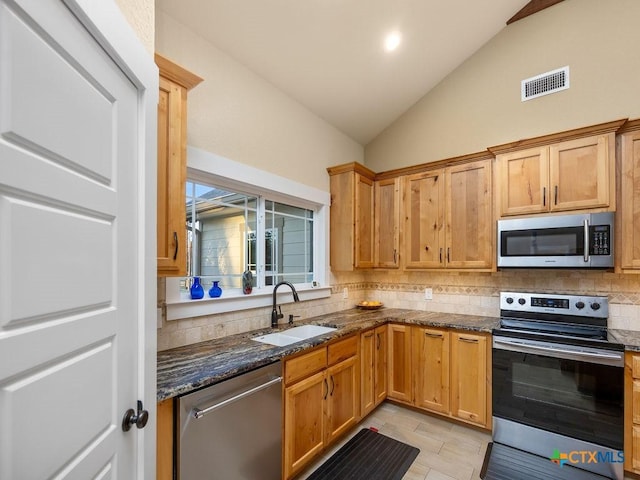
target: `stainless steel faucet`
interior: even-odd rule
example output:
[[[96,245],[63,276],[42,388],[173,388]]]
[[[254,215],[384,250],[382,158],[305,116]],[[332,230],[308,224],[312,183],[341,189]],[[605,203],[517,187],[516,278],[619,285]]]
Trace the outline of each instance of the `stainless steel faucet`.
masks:
[[[294,302],[299,302],[299,298],[294,286],[290,282],[282,281],[274,286],[273,295],[273,307],[271,315],[271,326],[275,329],[278,325],[278,320],[284,317],[283,316],[280,306],[277,306],[276,295],[276,291],[281,285],[285,285],[289,286],[292,291],[293,295]]]

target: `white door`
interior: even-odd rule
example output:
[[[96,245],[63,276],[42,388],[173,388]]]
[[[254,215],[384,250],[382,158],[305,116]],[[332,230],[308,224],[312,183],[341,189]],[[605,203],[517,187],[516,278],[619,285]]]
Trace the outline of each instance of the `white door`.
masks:
[[[155,210],[147,210],[148,199],[155,198],[154,140],[154,116],[157,85],[151,80],[154,70],[150,55],[145,54],[112,2],[77,0],[0,0],[0,480],[119,478],[124,479],[153,478],[155,399],[155,328],[143,319],[155,310],[154,224]],[[135,407],[140,399],[151,414],[148,428],[125,433],[121,427],[124,411]],[[138,65],[126,64],[140,58]]]

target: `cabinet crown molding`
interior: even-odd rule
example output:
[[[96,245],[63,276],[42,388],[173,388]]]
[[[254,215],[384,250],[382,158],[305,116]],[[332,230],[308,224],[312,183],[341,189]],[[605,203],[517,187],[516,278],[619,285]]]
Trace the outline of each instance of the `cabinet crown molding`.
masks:
[[[373,180],[375,176],[375,172],[374,172],[363,165],[357,162],[353,162],[344,164],[327,168],[327,171],[330,176],[337,175],[342,173],[355,171],[355,172],[368,178]]]
[[[640,119],[633,119],[635,120],[630,120],[625,123],[620,129],[618,133],[625,133],[633,131],[640,130]]]
[[[629,120],[627,118],[590,126],[542,136],[530,138],[495,146],[488,147],[488,151],[495,155],[497,155],[530,148],[571,140],[583,137],[616,132]]]
[[[156,65],[158,66],[160,75],[180,85],[188,90],[193,88],[203,81],[203,79],[159,54],[155,53],[154,57]]]

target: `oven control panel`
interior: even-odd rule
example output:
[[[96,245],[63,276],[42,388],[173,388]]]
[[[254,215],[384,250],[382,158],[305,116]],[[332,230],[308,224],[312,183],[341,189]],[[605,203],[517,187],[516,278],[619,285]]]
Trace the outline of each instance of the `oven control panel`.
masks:
[[[506,310],[524,312],[553,313],[563,315],[569,315],[600,318],[608,318],[608,298],[603,296],[588,296],[564,295],[537,293],[513,292],[501,292],[500,297],[500,310]]]

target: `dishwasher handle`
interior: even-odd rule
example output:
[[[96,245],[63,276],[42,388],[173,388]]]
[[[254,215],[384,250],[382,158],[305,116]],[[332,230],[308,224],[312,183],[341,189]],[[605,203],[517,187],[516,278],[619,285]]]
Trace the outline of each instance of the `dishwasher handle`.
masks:
[[[269,381],[250,389],[232,397],[220,402],[201,409],[201,408],[194,407],[192,411],[192,415],[195,419],[199,419],[212,412],[218,409],[235,402],[248,396],[252,395],[273,385],[282,381],[282,376],[274,378]]]

